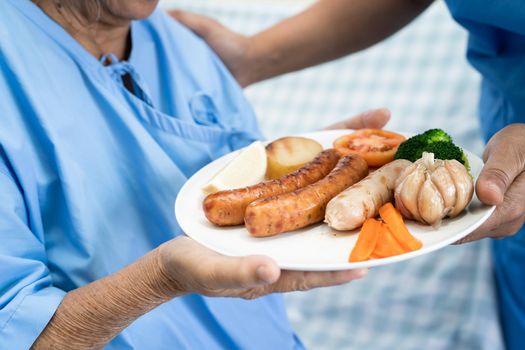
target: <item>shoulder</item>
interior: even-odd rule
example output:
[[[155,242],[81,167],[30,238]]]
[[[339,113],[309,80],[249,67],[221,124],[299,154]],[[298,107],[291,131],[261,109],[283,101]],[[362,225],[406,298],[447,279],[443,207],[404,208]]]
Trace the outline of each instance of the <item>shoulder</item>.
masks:
[[[167,35],[171,37],[176,36],[178,43],[182,40],[187,44],[204,49],[208,48],[204,41],[190,30],[178,22],[170,16],[163,10],[158,8],[147,18],[141,21],[140,22],[156,32],[156,34],[163,37]]]
[[[13,41],[13,38],[16,37],[19,32],[23,32],[25,30],[25,26],[21,22],[23,19],[21,15],[13,5],[7,0],[2,0],[0,3],[0,49],[8,44]]]
[[[172,65],[176,70],[178,74],[190,74],[193,81],[196,77],[206,77],[206,82],[234,84],[236,83],[225,66],[212,49],[208,46],[206,42],[187,28],[172,18],[164,10],[158,9],[150,17],[137,23],[141,32],[145,33],[154,44],[156,48],[157,53],[163,56],[163,60],[168,65]],[[169,70],[171,67],[161,67]],[[215,82],[213,77],[218,78]]]
[[[9,19],[13,16],[15,9],[11,2],[7,0],[3,0],[1,1],[0,2],[0,18],[2,22],[2,23],[6,23],[3,21],[9,21]]]
[[[28,24],[30,21],[26,14],[27,11],[35,11],[34,5],[28,0],[17,0],[18,2],[11,0],[0,0],[0,41],[10,37],[14,37],[29,32]],[[22,44],[22,41],[18,42]]]
[[[197,110],[206,109],[206,113],[216,113],[218,118],[222,119],[225,124],[236,126],[240,129],[257,129],[254,114],[239,85],[228,69],[206,42],[175,20],[162,10],[158,9],[148,18],[136,23],[141,34],[140,44],[145,46],[136,51],[142,57],[146,56],[151,59],[143,61],[152,63],[151,56],[155,54],[158,65],[156,74],[161,73],[162,78],[169,82],[165,85],[165,89],[173,89],[171,96],[185,95],[193,111]],[[153,42],[154,53],[146,49],[146,40]]]

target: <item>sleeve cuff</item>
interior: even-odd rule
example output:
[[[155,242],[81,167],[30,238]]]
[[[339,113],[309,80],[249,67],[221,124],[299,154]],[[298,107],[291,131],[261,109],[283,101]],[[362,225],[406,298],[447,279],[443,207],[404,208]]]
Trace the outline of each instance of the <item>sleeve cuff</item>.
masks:
[[[49,322],[64,297],[65,292],[55,287],[49,287],[32,294],[26,295],[2,330],[0,330],[0,344],[9,344],[9,349],[15,350],[20,349],[24,350],[29,349]]]

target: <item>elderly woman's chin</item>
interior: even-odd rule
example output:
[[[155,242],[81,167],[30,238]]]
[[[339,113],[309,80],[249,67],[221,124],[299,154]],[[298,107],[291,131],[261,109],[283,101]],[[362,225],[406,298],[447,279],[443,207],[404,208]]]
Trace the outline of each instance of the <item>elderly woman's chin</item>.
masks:
[[[159,2],[159,0],[101,0],[106,6],[109,10],[120,17],[131,19],[142,19],[148,17],[155,9]]]

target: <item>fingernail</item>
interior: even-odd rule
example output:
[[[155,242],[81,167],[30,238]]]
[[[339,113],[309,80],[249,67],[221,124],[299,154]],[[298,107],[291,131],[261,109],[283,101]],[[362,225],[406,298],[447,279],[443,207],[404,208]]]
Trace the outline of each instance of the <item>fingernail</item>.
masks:
[[[264,265],[260,265],[256,270],[256,274],[258,281],[265,283],[270,283],[270,278],[269,269]]]
[[[381,111],[381,112],[386,114],[386,115],[390,116],[391,113],[389,109],[387,108],[381,108],[377,111]]]
[[[368,269],[356,269],[352,270],[347,270],[343,272],[342,278],[345,280],[350,281],[363,278],[364,277],[368,274]]]

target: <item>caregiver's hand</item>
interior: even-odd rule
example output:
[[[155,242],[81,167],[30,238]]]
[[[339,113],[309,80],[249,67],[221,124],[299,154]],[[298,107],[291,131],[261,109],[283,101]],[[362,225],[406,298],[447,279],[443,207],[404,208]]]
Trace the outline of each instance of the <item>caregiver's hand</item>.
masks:
[[[371,0],[365,1],[353,0],[314,1],[312,6],[299,13],[276,24],[267,29],[248,37],[233,32],[216,21],[207,17],[179,10],[170,13],[174,18],[203,38],[222,60],[242,86],[332,60],[364,49],[382,40],[402,28],[428,7],[434,1],[430,0]]]
[[[331,125],[325,128],[325,130],[342,129],[354,129],[354,130],[367,128],[380,129],[386,125],[390,119],[391,114],[389,110],[385,108],[380,108],[367,111],[337,123]]]
[[[251,62],[250,55],[251,40],[246,36],[234,32],[227,28],[217,21],[211,18],[193,13],[179,10],[170,11],[170,15],[204,39],[207,43],[220,57],[240,85],[244,87],[254,82],[256,79],[251,76],[255,69],[254,62]]]
[[[488,237],[501,238],[514,235],[523,226],[525,218],[525,124],[512,124],[503,129],[493,136],[486,147],[483,157],[485,165],[476,183],[476,192],[480,200],[486,204],[498,206],[493,214],[482,226],[458,243],[463,243]]]
[[[172,286],[183,294],[190,293],[197,293],[210,296],[216,296],[239,297],[247,299],[251,299],[275,292],[303,291],[315,288],[343,284],[364,276],[367,272],[366,269],[332,272],[314,272],[282,271],[270,257],[262,256],[228,257],[207,249],[190,238],[184,236],[173,240],[161,246],[160,255],[162,264],[166,274],[171,281]]]

